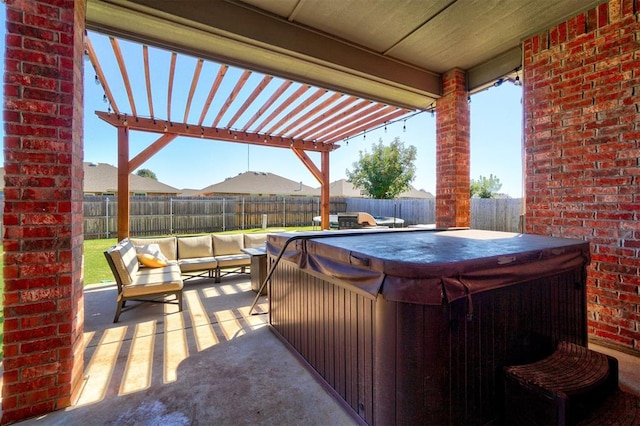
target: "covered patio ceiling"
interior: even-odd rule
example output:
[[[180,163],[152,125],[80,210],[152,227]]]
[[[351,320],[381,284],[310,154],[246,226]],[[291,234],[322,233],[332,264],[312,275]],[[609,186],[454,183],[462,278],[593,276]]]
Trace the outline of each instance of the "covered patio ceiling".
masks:
[[[441,74],[458,67],[466,71],[469,91],[480,90],[500,78],[511,74],[522,66],[521,41],[606,0],[371,0],[181,0],[87,0],[87,28],[112,35],[227,64],[289,79],[388,104],[411,109],[428,109],[442,93]]]

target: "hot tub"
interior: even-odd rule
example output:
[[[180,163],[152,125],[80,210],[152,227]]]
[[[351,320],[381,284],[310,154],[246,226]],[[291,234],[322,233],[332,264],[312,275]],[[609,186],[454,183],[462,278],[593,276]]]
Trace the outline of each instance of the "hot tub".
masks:
[[[267,249],[271,266],[281,256],[269,283],[269,327],[327,384],[331,391],[354,415],[369,424],[485,424],[500,418],[503,404],[502,366],[531,361],[547,355],[560,339],[582,345],[587,344],[585,268],[589,260],[589,245],[583,241],[489,231],[404,229],[399,230],[276,234],[268,236]]]

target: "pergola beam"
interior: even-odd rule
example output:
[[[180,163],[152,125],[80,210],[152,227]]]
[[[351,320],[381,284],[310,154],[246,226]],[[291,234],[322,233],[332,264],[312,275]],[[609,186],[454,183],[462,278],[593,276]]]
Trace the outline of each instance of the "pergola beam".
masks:
[[[137,117],[128,117],[124,115],[111,114],[106,112],[96,111],[97,116],[114,127],[156,133],[200,138],[210,140],[250,144],[262,146],[285,148],[296,148],[301,150],[319,152],[331,152],[340,146],[335,144],[325,144],[318,141],[282,137],[222,128],[206,127],[181,123],[173,123],[161,120]]]

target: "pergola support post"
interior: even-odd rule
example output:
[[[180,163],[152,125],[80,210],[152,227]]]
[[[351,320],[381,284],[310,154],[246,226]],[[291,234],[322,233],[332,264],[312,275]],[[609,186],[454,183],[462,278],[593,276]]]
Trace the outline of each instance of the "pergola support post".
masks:
[[[118,202],[117,233],[119,241],[129,236],[130,215],[130,182],[129,177],[130,173],[129,166],[129,144],[128,129],[125,127],[117,127],[118,135],[118,192],[117,196]]]
[[[321,192],[321,229],[326,230],[330,229],[330,223],[329,219],[330,211],[330,186],[329,177],[330,151],[323,151],[321,155],[321,169],[322,173]]]

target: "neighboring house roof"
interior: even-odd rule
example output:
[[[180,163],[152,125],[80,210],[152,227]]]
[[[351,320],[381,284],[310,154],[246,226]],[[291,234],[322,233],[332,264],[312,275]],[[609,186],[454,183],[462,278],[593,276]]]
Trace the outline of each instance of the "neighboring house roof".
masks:
[[[118,171],[117,167],[104,163],[94,163],[84,162],[84,193],[117,193],[117,177]],[[130,174],[130,192],[136,193],[157,194],[180,194],[178,189],[149,178]]]
[[[422,189],[419,190],[413,187],[411,187],[411,189],[400,194],[397,198],[408,198],[431,199],[435,199],[435,197],[429,192]]]
[[[359,189],[355,188],[353,184],[345,179],[341,179],[330,183],[330,196],[341,197],[364,197]],[[423,190],[418,190],[412,187],[411,189],[400,194],[397,198],[414,198],[429,199],[436,198],[430,193]]]
[[[356,189],[353,184],[344,179],[339,180],[335,181],[330,184],[330,196],[343,197],[364,197],[360,189]]]
[[[201,195],[201,193],[202,191],[198,189],[184,188],[180,190],[180,196],[189,197],[193,197]]]
[[[311,187],[298,182],[293,181],[272,173],[264,172],[248,171],[226,179],[223,181],[209,186],[199,191],[199,195],[234,194],[261,195],[278,195],[311,196],[318,195],[318,191]]]

